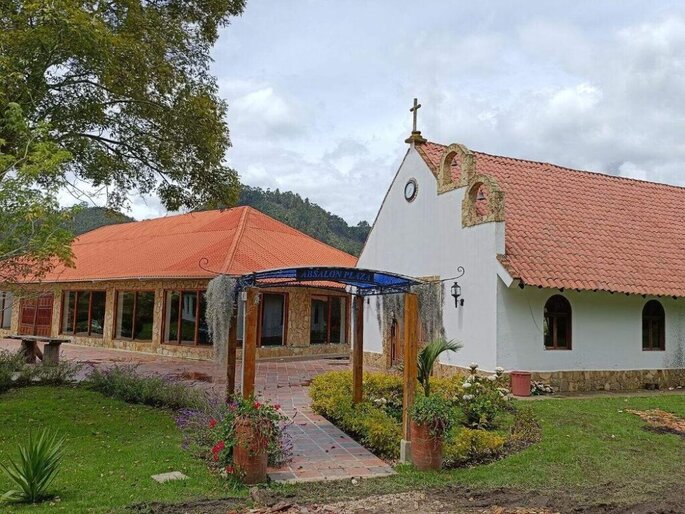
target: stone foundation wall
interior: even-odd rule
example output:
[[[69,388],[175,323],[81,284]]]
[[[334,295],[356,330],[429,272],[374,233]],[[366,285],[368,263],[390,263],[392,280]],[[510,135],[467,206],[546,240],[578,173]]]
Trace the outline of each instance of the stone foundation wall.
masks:
[[[586,371],[533,372],[532,380],[539,381],[552,386],[555,392],[579,392],[637,390],[649,388],[666,389],[670,387],[685,387],[685,369],[655,369],[653,370],[622,370]]]

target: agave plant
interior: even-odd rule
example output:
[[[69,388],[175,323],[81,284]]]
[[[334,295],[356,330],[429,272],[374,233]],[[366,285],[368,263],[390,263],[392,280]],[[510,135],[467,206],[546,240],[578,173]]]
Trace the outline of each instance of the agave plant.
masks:
[[[0,467],[19,488],[7,492],[0,498],[5,501],[19,501],[35,503],[47,497],[47,490],[57,475],[63,455],[64,439],[46,429],[37,436],[29,433],[27,444],[19,446],[19,458],[18,462],[10,461],[9,466],[0,463]]]
[[[447,351],[456,351],[462,348],[462,344],[452,340],[438,339],[429,343],[422,349],[418,355],[417,370],[418,379],[427,398],[430,394],[430,384],[429,379],[432,374],[434,366],[441,354]]]

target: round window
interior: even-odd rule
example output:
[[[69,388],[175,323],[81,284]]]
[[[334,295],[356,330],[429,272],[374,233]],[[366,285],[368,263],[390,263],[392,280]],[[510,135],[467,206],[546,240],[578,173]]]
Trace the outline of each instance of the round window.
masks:
[[[409,202],[413,201],[416,197],[418,190],[418,185],[415,179],[411,178],[406,184],[404,190],[404,194],[405,200]]]

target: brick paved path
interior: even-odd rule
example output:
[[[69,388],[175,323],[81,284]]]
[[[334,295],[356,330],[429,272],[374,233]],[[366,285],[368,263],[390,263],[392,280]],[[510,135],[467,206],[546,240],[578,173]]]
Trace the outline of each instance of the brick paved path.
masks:
[[[308,385],[313,377],[325,371],[346,369],[349,365],[348,359],[317,359],[313,360],[296,360],[258,361],[256,387],[258,395],[280,405],[285,413],[294,419],[288,430],[293,442],[293,461],[282,468],[270,470],[271,479],[279,481],[307,481],[363,477],[386,476],[393,473],[392,467],[371,453],[322,417],[311,411]],[[82,375],[87,374],[89,366],[107,367],[117,364],[136,364],[140,373],[165,375],[188,381],[200,387],[212,387],[206,380],[214,374],[214,363],[99,348],[92,348],[69,344],[62,344],[62,358],[86,363]],[[16,351],[19,345],[18,341],[0,340],[0,349]]]

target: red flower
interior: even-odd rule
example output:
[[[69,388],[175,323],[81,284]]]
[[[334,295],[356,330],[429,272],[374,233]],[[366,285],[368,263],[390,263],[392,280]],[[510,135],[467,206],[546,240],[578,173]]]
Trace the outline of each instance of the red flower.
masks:
[[[230,466],[226,466],[225,469],[226,473],[231,474],[235,473],[234,472],[234,470],[233,466],[229,465]]]
[[[280,404],[275,404],[274,407],[276,410],[280,410],[281,408]]]
[[[219,453],[225,448],[225,444],[223,440],[219,441],[212,449],[213,457],[214,462],[219,460]]]
[[[217,425],[217,423],[216,419],[212,418],[211,419],[209,423],[209,428],[212,429]]]
[[[261,406],[262,405],[258,402],[255,402],[254,405],[255,409],[259,409]]]

